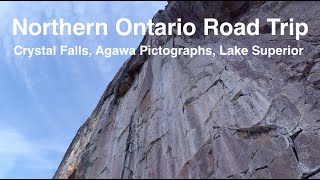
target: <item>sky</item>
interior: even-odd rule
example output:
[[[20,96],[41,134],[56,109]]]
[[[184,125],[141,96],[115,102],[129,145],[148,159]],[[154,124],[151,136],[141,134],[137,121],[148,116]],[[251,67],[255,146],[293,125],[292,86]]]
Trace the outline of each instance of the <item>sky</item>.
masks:
[[[63,18],[70,22],[105,22],[109,24],[114,24],[120,18],[124,17],[128,18],[133,22],[147,22],[159,9],[164,9],[166,2],[0,2],[0,48],[0,160],[0,178],[52,178],[60,163],[63,156],[79,128],[92,113],[105,89],[123,63],[129,57],[125,56],[115,56],[109,59],[103,57],[59,56],[42,56],[30,58],[14,55],[13,48],[18,45],[25,47],[49,47],[63,45],[71,46],[80,45],[94,47],[101,44],[105,47],[137,47],[142,40],[142,36],[129,36],[123,37],[109,29],[108,36],[97,36],[93,35],[87,36],[12,36],[12,19],[17,18],[21,20],[26,17],[29,21],[47,22],[53,19]]]

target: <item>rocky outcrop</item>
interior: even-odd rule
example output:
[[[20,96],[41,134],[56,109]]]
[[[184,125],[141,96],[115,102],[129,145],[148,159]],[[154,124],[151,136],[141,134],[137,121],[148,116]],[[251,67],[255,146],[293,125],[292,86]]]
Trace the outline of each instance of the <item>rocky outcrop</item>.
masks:
[[[270,58],[263,56],[218,56],[214,57],[198,56],[191,58],[183,55],[173,59],[167,56],[132,56],[124,64],[107,88],[94,112],[81,127],[65,155],[54,178],[320,178],[320,43],[319,39],[320,35],[320,2],[169,2],[165,9],[157,13],[153,20],[157,22],[171,22],[180,17],[184,22],[191,21],[197,23],[198,33],[191,37],[181,36],[145,36],[141,44],[153,46],[173,47],[177,45],[187,47],[203,46],[218,49],[222,44],[225,48],[235,46],[250,47],[256,44],[263,47],[305,47],[303,56],[274,56]],[[201,20],[210,17],[229,22],[250,22],[260,17],[261,32],[260,36],[202,36]],[[299,41],[290,36],[271,36],[267,23],[262,21],[270,17],[279,17],[284,20],[292,18],[299,22],[308,22],[310,32]]]

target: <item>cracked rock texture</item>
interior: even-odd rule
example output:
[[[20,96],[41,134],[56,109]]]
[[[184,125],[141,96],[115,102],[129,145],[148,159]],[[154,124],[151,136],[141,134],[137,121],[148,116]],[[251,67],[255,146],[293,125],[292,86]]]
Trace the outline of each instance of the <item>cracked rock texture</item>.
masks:
[[[320,19],[320,2],[169,2],[165,9],[158,12],[152,19],[156,22],[171,22],[181,17],[184,22],[191,21],[197,24],[197,34],[191,37],[181,36],[145,36],[141,44],[145,45],[169,47],[178,46],[191,47],[204,46],[218,50],[221,44],[226,48],[236,46],[249,48],[257,44],[262,47],[304,47],[303,56],[274,56],[270,58],[266,56],[218,56],[214,57],[198,56],[192,58],[181,56],[174,59],[167,56],[132,56],[127,60],[107,88],[96,108],[87,121],[81,126],[53,178],[311,178],[320,178]],[[202,18],[215,17],[220,21],[237,22],[251,22],[260,17],[260,36],[202,36]],[[279,17],[284,21],[292,17],[297,22],[307,22],[309,26],[309,33],[297,42],[293,36],[272,36],[265,20],[271,17]]]

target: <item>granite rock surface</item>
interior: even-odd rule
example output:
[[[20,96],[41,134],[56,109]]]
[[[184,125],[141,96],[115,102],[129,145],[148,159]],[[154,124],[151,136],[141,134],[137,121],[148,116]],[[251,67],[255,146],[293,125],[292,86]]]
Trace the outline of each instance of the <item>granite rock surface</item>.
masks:
[[[85,123],[81,126],[53,178],[311,178],[320,178],[320,27],[320,2],[169,2],[165,9],[158,12],[153,18],[154,22],[173,22],[178,18],[182,18],[183,22],[192,21],[197,25],[197,33],[191,37],[183,36],[145,36],[140,45],[171,47],[177,46],[190,47],[202,46],[217,49],[222,45],[226,48],[235,46],[250,47],[257,44],[263,47],[304,47],[303,56],[274,56],[270,58],[263,56],[197,56],[193,57],[181,56],[174,58],[163,56],[136,55],[129,58],[110,83],[94,111]],[[202,36],[203,18],[216,18],[220,21],[237,22],[253,22],[255,18],[260,18],[260,36]],[[270,36],[270,26],[264,20],[270,17],[279,17],[285,21],[292,17],[299,22],[307,22],[309,26],[309,33],[298,41],[292,36]]]

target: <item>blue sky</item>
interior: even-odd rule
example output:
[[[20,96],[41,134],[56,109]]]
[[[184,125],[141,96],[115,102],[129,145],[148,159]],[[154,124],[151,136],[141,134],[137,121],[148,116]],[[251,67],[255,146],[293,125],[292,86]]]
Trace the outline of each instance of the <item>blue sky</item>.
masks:
[[[63,57],[59,56],[53,57],[35,57],[31,59],[15,56],[13,52],[13,46],[20,45],[27,47],[36,47],[58,45],[84,45],[90,47],[101,45],[108,47],[137,47],[143,36],[134,36],[120,37],[109,27],[109,36],[41,36],[37,37],[29,36],[12,36],[12,18],[27,18],[31,21],[46,22],[54,19],[63,18],[70,22],[106,22],[112,25],[120,18],[127,17],[133,22],[146,22],[160,9],[164,9],[166,2],[0,2],[0,39],[0,53],[1,57],[0,64],[0,172],[0,178],[51,178],[56,170],[65,152],[79,127],[91,113],[97,104],[99,99],[106,87],[123,63],[129,57],[119,56],[108,59],[101,57]]]

